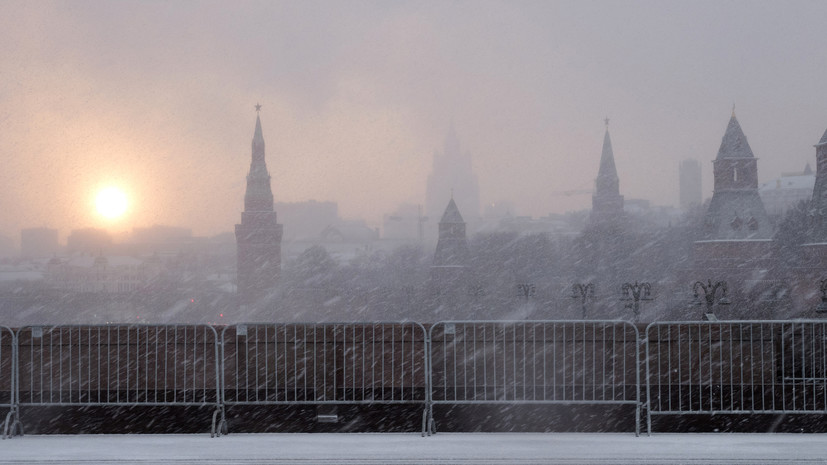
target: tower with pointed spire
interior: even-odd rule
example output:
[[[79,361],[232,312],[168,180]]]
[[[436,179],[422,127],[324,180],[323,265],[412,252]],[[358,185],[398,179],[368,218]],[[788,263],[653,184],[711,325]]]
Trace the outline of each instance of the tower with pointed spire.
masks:
[[[713,162],[714,188],[713,195],[703,220],[701,239],[693,243],[693,264],[686,281],[696,280],[703,276],[727,280],[731,305],[716,311],[725,312],[718,318],[761,318],[772,314],[775,300],[763,298],[784,284],[778,272],[774,255],[773,228],[759,194],[757,177],[757,161],[733,110],[717,155]]]
[[[439,237],[434,257],[433,268],[445,267],[463,267],[467,266],[468,250],[466,235],[466,224],[452,196],[443,214],[439,224]]]
[[[712,198],[704,220],[704,240],[762,240],[772,238],[773,230],[758,191],[757,161],[733,111],[732,115],[725,132],[716,158],[713,163],[714,189]]]
[[[426,215],[435,220],[442,211],[445,199],[445,193],[451,191],[459,207],[472,221],[478,217],[480,208],[480,198],[478,182],[477,178],[473,171],[471,154],[462,150],[459,139],[452,123],[445,138],[442,152],[434,151],[432,171],[427,178],[426,201]]]
[[[271,178],[265,162],[265,146],[259,113],[261,106],[256,104],[257,115],[254,134],[252,142],[252,156],[244,200],[244,210],[241,215],[241,224],[235,224],[235,230],[237,245],[237,276],[239,301],[242,305],[253,306],[262,304],[267,295],[273,290],[281,272],[281,243],[283,232],[283,226],[277,223],[277,215],[273,207],[273,196],[271,188]]]
[[[816,150],[816,177],[812,197],[809,208],[809,234],[811,243],[827,243],[827,130],[819,141],[815,146]]]
[[[430,274],[430,285],[432,293],[437,300],[436,304],[441,307],[456,308],[467,292],[469,283],[468,262],[469,254],[466,233],[466,224],[452,196],[439,222],[439,237]]]
[[[607,117],[605,121],[606,126],[598,175],[595,181],[595,189],[592,200],[592,211],[589,219],[592,224],[598,225],[616,222],[623,216],[623,207],[624,199],[619,192],[619,182],[608,128],[609,120]]]

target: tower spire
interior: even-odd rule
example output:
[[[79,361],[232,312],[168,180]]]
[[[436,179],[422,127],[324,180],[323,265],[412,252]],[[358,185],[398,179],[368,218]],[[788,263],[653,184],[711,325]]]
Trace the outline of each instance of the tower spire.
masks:
[[[609,122],[609,118],[607,117],[603,120],[606,126],[598,174],[595,180],[595,188],[592,200],[592,208],[591,221],[602,224],[618,219],[623,214],[623,198],[619,193],[619,183],[608,126]]]
[[[237,266],[238,294],[242,305],[262,307],[266,302],[280,275],[281,265],[281,241],[283,233],[283,226],[277,223],[277,218],[273,203],[273,196],[271,188],[271,177],[267,169],[265,159],[265,145],[261,125],[260,114],[261,104],[255,104],[256,120],[252,144],[250,169],[247,175],[247,182],[244,200],[244,210],[241,215],[241,223],[235,225],[237,248]]]

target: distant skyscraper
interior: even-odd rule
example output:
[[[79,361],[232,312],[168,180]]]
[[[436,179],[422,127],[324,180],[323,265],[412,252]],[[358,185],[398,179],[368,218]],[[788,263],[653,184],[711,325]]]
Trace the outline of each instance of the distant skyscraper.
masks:
[[[704,239],[717,240],[770,239],[774,233],[758,191],[757,170],[757,161],[733,112],[714,163],[714,190],[710,205],[706,213],[704,228]]]
[[[680,207],[685,210],[702,203],[702,174],[701,165],[699,161],[692,159],[686,159],[681,162],[679,166],[679,199]]]
[[[447,199],[453,197],[459,209],[466,213],[467,217],[473,220],[479,216],[480,200],[478,181],[472,169],[472,158],[470,153],[462,153],[460,143],[452,124],[444,142],[444,149],[442,153],[436,152],[434,154],[432,171],[427,180],[426,201],[426,214],[430,219],[432,225],[442,212]]]
[[[591,224],[601,224],[618,221],[623,216],[623,206],[624,198],[619,193],[619,183],[608,127],[608,117],[607,119],[599,171],[595,183],[595,190],[593,196],[593,205],[590,220]]]
[[[241,304],[250,306],[261,302],[274,287],[280,275],[281,267],[281,243],[283,232],[283,226],[277,223],[277,215],[273,207],[273,195],[271,189],[271,179],[265,163],[265,145],[259,116],[257,115],[254,135],[252,142],[252,157],[244,201],[245,208],[241,216],[241,223],[235,226],[237,245],[237,270],[238,292]],[[257,113],[260,109],[260,105],[256,105]]]

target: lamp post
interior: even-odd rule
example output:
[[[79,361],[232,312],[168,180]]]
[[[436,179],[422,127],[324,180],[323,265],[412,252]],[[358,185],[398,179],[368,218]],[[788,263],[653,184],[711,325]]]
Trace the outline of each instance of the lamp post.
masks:
[[[706,312],[703,316],[705,319],[710,320],[717,319],[712,310],[713,306],[715,303],[715,296],[718,290],[721,289],[721,296],[717,303],[720,305],[728,305],[731,303],[727,296],[728,289],[726,281],[718,281],[713,284],[710,278],[706,285],[701,281],[697,281],[693,284],[694,302],[695,306],[700,306],[705,303],[700,300],[699,289],[703,290],[706,307]]]
[[[588,283],[584,284],[580,283],[575,283],[572,288],[572,293],[571,297],[575,299],[581,298],[582,314],[582,318],[586,320],[586,303],[587,297],[594,297],[595,287],[593,283]]]
[[[827,279],[821,279],[820,282],[821,302],[816,308],[816,313],[827,313]]]
[[[629,301],[633,301],[627,305],[627,308],[633,308],[634,314],[634,322],[639,323],[640,307],[640,301],[654,300],[651,296],[651,284],[647,282],[638,283],[637,280],[634,284],[628,283],[624,283],[621,288],[622,295],[620,300]]]
[[[536,291],[536,286],[531,283],[518,283],[517,286],[518,292],[521,297],[524,297],[525,301],[528,302],[530,298],[535,295]]]

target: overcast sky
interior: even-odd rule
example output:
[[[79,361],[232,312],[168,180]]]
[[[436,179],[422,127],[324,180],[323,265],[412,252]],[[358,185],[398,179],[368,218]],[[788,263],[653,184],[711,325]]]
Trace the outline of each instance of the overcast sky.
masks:
[[[402,202],[422,204],[434,150],[439,150],[452,120],[464,149],[471,152],[483,203],[511,200],[519,214],[537,216],[591,207],[591,195],[565,196],[560,191],[591,188],[598,168],[604,129],[603,118],[608,115],[621,192],[627,198],[644,198],[660,205],[677,204],[677,165],[684,158],[702,161],[706,196],[711,194],[712,164],[735,102],[737,116],[759,161],[760,182],[815,162],[815,145],[827,127],[827,5],[826,1],[470,2],[81,1],[59,2],[0,0],[0,234],[19,238],[20,227],[49,226],[66,235],[70,229],[97,226],[119,231],[155,224],[191,227],[197,235],[229,231],[239,221],[255,119],[254,104],[259,103],[276,201],[336,200],[342,217],[363,217],[373,226]],[[132,203],[127,216],[105,223],[94,213],[93,198],[98,189],[109,184],[124,188]]]

